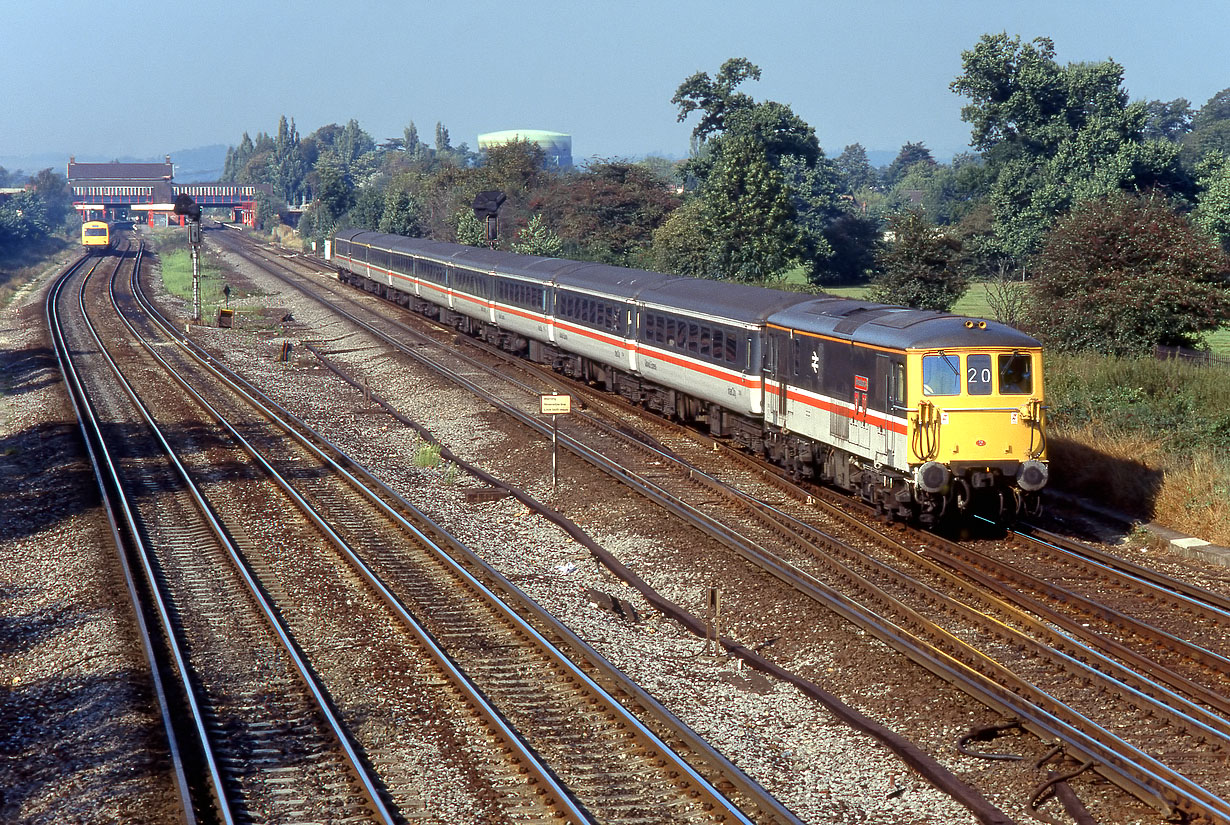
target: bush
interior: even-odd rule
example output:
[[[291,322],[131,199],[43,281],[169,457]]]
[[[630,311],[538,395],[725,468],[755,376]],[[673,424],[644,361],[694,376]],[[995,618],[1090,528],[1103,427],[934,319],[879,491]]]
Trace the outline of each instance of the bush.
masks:
[[[1161,196],[1139,197],[1120,193],[1080,205],[1059,221],[1046,240],[1033,268],[1029,303],[1025,310],[1025,325],[1047,345],[1069,352],[1088,351],[1122,355],[1150,355],[1155,344],[1194,347],[1203,331],[1217,329],[1230,314],[1230,261],[1213,237],[1193,228],[1186,218],[1174,212]]]

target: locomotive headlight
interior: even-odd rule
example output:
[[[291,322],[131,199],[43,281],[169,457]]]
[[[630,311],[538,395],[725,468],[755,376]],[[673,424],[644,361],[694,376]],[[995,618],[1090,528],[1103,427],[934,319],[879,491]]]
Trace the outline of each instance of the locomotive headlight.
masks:
[[[1030,492],[1039,490],[1047,484],[1049,472],[1047,464],[1033,459],[1025,461],[1021,464],[1016,475],[1017,484],[1023,490]]]
[[[919,489],[929,493],[941,493],[946,491],[950,477],[947,467],[937,461],[929,461],[919,466],[915,471],[915,481]]]

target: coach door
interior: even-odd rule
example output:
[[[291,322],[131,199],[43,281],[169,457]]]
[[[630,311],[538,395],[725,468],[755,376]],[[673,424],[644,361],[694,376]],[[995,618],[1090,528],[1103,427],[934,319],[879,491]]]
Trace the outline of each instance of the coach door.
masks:
[[[874,399],[875,414],[871,422],[872,430],[872,446],[875,451],[875,460],[890,466],[894,464],[894,434],[890,426],[890,417],[896,415],[896,401],[902,388],[899,385],[899,372],[891,359],[883,353],[877,353],[875,365],[875,385],[871,394]]]
[[[789,349],[789,341],[782,334],[771,332],[766,335],[763,376],[761,377],[762,395],[762,408],[768,422],[780,426],[785,421],[786,413],[787,391],[784,376],[783,362]],[[772,380],[776,385],[776,392],[770,392],[769,384]]]

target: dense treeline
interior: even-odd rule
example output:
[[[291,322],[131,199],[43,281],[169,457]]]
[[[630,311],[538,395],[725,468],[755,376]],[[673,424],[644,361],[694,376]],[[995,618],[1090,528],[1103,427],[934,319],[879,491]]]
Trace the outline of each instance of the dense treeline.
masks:
[[[30,176],[20,172],[11,172],[0,166],[0,188],[23,190],[14,194],[0,197],[0,259],[7,258],[20,248],[38,245],[46,239],[63,234],[70,225],[69,216],[73,214],[71,197],[65,177],[54,172],[49,167]]]
[[[786,104],[753,98],[743,88],[760,78],[760,68],[743,58],[728,59],[713,76],[701,71],[681,82],[673,98],[680,121],[695,120],[687,161],[601,159],[578,169],[550,169],[536,145],[515,142],[479,156],[463,144],[453,148],[444,124],[436,123],[434,143],[422,141],[412,121],[401,136],[379,144],[353,120],[302,136],[284,116],[274,135],[245,136],[226,156],[226,180],[267,184],[274,195],[260,204],[261,219],[272,220],[280,204],[306,204],[298,231],[305,242],[319,242],[338,227],[360,227],[482,245],[485,235],[470,208],[475,193],[493,188],[504,192],[500,247],[755,283],[806,282],[816,287],[870,282],[877,300],[949,310],[972,281],[989,282],[994,312],[1060,349],[1140,353],[1158,343],[1193,345],[1230,314],[1230,88],[1196,109],[1186,100],[1130,102],[1115,61],[1061,65],[1052,42],[986,34],[962,56],[962,72],[949,87],[961,97],[974,151],[941,164],[922,142],[907,142],[890,165],[875,169],[857,142],[829,159],[811,127]]]

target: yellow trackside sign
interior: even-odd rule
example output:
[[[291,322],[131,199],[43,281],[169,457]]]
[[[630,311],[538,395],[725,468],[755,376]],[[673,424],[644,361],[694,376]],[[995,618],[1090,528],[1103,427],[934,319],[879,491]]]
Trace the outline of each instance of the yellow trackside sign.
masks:
[[[550,415],[567,414],[571,412],[571,395],[540,395],[540,413],[546,415]]]

